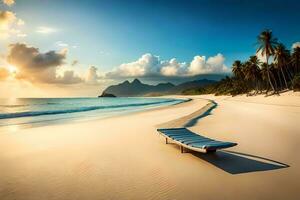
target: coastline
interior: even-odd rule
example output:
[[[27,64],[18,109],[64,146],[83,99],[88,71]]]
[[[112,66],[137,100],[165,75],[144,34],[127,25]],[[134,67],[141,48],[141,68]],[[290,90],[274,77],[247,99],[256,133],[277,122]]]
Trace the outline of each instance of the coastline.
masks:
[[[0,199],[7,199],[142,199],[234,199],[297,199],[298,193],[300,160],[296,153],[299,140],[297,121],[300,115],[300,108],[270,105],[270,103],[278,103],[294,102],[298,105],[298,98],[287,101],[283,98],[271,99],[264,99],[260,97],[253,97],[251,104],[243,102],[247,96],[230,97],[206,95],[202,96],[188,96],[192,101],[130,114],[103,119],[71,124],[62,124],[18,130],[0,134],[0,144],[1,148],[0,159],[1,163],[0,170]],[[177,145],[170,144],[166,145],[162,137],[155,133],[158,126],[179,126],[200,115],[205,115],[200,120],[196,120],[188,127],[193,131],[216,139],[237,142],[239,145],[226,151],[221,151],[214,155],[209,155],[193,152],[181,154]],[[204,99],[211,99],[219,105],[213,110],[209,101]],[[266,105],[254,103],[263,101]],[[212,109],[207,114],[207,109]]]
[[[0,133],[3,131],[7,131],[11,129],[18,129],[31,128],[45,126],[62,124],[73,123],[78,123],[91,121],[104,119],[114,117],[120,116],[124,116],[141,112],[146,112],[144,111],[159,109],[187,102],[193,100],[191,99],[182,97],[182,96],[177,97],[173,96],[165,96],[167,97],[161,96],[163,97],[155,97],[155,99],[169,99],[169,102],[156,103],[150,107],[144,106],[144,108],[140,109],[142,107],[135,107],[137,108],[127,110],[126,112],[122,111],[112,111],[94,114],[94,116],[79,117],[71,116],[62,117],[58,119],[53,118],[53,119],[42,120],[38,120],[29,122],[19,122],[15,124],[9,124],[3,125],[6,121],[0,123]],[[85,111],[69,113],[64,111],[57,110],[54,112],[58,112],[58,114],[50,113],[41,114],[41,116],[63,116],[60,114],[83,114],[87,112],[93,112],[93,110],[89,111]],[[181,101],[174,103],[170,104],[168,103],[174,100],[175,101]],[[15,117],[11,119],[13,120],[15,119],[19,120],[19,117]],[[10,118],[4,118],[0,120],[10,120]],[[26,116],[27,118],[32,116]],[[151,98],[150,96],[146,98]],[[127,97],[130,98],[132,97]]]

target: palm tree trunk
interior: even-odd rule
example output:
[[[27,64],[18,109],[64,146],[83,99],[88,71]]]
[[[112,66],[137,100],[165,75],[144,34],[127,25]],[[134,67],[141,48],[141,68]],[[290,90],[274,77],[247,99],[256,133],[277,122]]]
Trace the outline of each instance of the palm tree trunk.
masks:
[[[266,55],[267,69],[268,80],[270,85],[274,92],[275,92],[275,89],[273,84],[271,80],[269,68],[269,64],[268,63],[269,57],[268,52]]]
[[[274,86],[276,90],[275,89],[274,94],[279,94],[278,90],[277,89],[278,87],[275,75],[274,74],[273,72],[271,75],[271,79],[272,77],[274,81],[274,85],[276,86]]]
[[[279,84],[279,89],[280,91],[283,87],[283,86],[280,74],[279,70],[277,68],[276,72],[277,70],[277,74],[279,81],[280,86]],[[276,79],[275,80],[276,82]]]
[[[270,89],[270,84],[266,84],[265,86],[267,87],[266,90],[266,95],[267,95]]]
[[[284,67],[290,81],[292,81],[292,74],[289,69],[289,66],[286,66]]]
[[[262,88],[261,81],[259,78],[258,82],[258,86],[259,94],[263,93],[262,92]]]
[[[282,68],[281,66],[280,70],[282,74],[285,84],[287,89],[289,89],[287,81],[284,73]]]
[[[292,82],[292,75],[287,65],[285,68],[288,75],[289,81]],[[293,89],[293,84],[291,84],[291,88],[293,91],[294,87]]]
[[[294,69],[295,67],[294,71],[294,75],[297,75],[299,71],[299,65],[300,64],[296,63]]]

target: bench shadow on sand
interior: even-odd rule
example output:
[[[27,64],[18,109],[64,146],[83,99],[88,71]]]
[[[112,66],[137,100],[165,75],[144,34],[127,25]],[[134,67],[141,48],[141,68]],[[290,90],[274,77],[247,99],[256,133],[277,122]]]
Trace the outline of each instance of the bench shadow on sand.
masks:
[[[206,161],[230,174],[240,174],[252,172],[265,171],[280,169],[290,167],[289,165],[277,161],[262,157],[243,153],[225,150],[215,152],[211,154],[205,154],[197,152],[189,152],[193,155]],[[211,112],[219,105],[215,101],[211,101],[212,105],[210,108],[200,115],[194,118],[189,120],[183,127],[187,127],[186,128],[194,126],[200,119],[205,117],[211,115]]]
[[[191,152],[192,154],[193,155],[206,161],[230,174],[239,174],[252,172],[265,171],[280,169],[290,167],[289,165],[273,160],[253,155],[242,153],[231,151],[224,150],[222,151],[218,151],[215,153],[206,154],[195,152]]]

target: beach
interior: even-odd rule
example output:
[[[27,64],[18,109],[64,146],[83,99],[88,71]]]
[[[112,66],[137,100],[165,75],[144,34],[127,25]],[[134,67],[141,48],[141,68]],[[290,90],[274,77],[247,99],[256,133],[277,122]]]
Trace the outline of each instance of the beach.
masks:
[[[300,139],[300,94],[288,92],[278,96],[265,97],[261,95],[250,97],[244,95],[235,97],[206,95],[196,96],[188,96],[192,101],[150,110],[118,116],[103,119],[22,129],[13,129],[0,133],[0,200],[39,200],[43,199],[56,200],[95,199],[225,199],[298,199],[300,194],[299,190],[300,180],[300,158],[297,150]],[[156,128],[164,126],[180,126],[187,124],[189,129],[199,134],[215,139],[236,142],[238,146],[212,154],[205,154],[193,152],[180,153],[179,146],[172,144],[165,144],[164,138],[157,134]],[[205,111],[200,109],[211,103],[210,99],[217,105],[202,117],[188,124],[188,122]]]

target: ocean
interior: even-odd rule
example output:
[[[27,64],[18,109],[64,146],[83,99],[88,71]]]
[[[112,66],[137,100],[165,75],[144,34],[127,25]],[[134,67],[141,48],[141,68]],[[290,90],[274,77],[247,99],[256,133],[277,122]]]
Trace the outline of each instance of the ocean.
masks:
[[[99,119],[107,117],[120,115],[168,105],[177,104],[188,100],[184,99],[162,98],[127,98],[120,97],[116,98],[27,98],[5,99],[0,99],[0,129],[12,126],[24,127],[41,126],[50,124],[70,122],[73,121],[83,121],[95,119]]]

